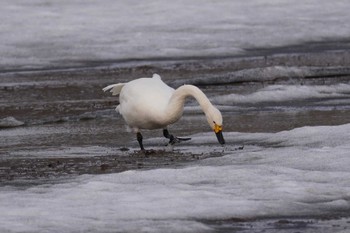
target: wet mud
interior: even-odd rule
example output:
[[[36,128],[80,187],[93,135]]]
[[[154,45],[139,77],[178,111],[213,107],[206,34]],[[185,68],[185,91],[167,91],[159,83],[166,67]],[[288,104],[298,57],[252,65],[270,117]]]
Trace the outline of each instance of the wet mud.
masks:
[[[129,170],[175,167],[183,167],[186,163],[210,157],[221,156],[217,153],[205,154],[200,154],[182,153],[178,151],[152,150],[152,152],[145,153],[139,150],[131,151],[127,148],[116,148],[117,153],[103,156],[79,157],[73,157],[35,158],[16,158],[6,159],[0,162],[0,181],[1,185],[7,185],[11,184],[27,186],[28,180],[30,185],[37,184],[49,183],[64,178],[69,178],[76,175],[89,174],[103,174],[121,172]]]

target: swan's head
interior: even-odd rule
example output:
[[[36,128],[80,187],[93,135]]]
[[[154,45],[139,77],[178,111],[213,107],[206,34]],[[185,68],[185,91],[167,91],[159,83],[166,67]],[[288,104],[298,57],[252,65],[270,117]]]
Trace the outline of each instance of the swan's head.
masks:
[[[209,124],[215,133],[220,144],[225,144],[225,141],[222,132],[223,121],[221,113],[218,109],[213,106],[211,106],[206,113],[206,117]]]

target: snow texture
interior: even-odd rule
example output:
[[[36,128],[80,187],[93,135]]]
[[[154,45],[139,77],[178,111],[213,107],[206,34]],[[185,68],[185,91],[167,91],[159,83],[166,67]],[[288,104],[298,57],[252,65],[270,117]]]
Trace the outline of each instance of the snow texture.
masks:
[[[63,65],[73,65],[78,61],[92,61],[161,58],[206,57],[235,55],[244,53],[247,49],[276,47],[313,41],[319,42],[333,40],[348,40],[350,33],[350,16],[348,12],[350,2],[346,0],[331,1],[323,0],[289,1],[260,0],[242,1],[223,0],[219,2],[206,0],[193,0],[189,1],[179,0],[169,2],[152,0],[146,1],[115,1],[111,0],[95,1],[76,0],[72,1],[55,1],[35,0],[28,2],[17,0],[4,0],[1,5],[0,12],[0,38],[1,42],[0,47],[1,56],[0,65],[2,69],[12,67],[30,68]]]
[[[276,133],[226,133],[227,146],[223,149],[218,146],[216,150],[224,150],[224,157],[210,158],[184,168],[143,170],[104,175],[84,175],[62,184],[40,185],[24,189],[7,186],[1,188],[0,197],[0,228],[2,232],[119,232],[196,232],[210,230],[208,225],[203,224],[200,220],[215,219],[303,216],[314,217],[337,213],[341,214],[350,213],[350,156],[350,124],[337,126],[304,127]],[[205,134],[196,134],[187,150],[200,153],[209,149],[199,147],[196,143],[215,140]],[[243,141],[246,149],[234,150],[235,146]],[[216,148],[212,145],[210,151]]]

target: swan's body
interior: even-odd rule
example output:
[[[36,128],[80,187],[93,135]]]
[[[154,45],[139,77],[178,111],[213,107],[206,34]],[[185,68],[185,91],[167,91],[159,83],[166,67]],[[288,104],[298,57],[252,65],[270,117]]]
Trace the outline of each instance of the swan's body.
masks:
[[[222,130],[222,117],[220,111],[212,105],[210,101],[200,89],[192,85],[184,85],[175,90],[164,83],[158,74],[154,74],[152,78],[141,78],[125,83],[113,84],[108,86],[103,89],[104,91],[111,90],[113,95],[119,95],[119,100],[120,104],[117,106],[117,110],[122,115],[128,126],[134,130],[137,134],[141,149],[143,150],[142,139],[140,132],[141,129],[164,129],[164,135],[171,140],[175,140],[176,138],[169,134],[166,129],[167,126],[174,123],[180,119],[183,113],[183,110],[186,97],[192,96],[197,100],[206,115],[209,124],[213,130],[217,133],[218,139],[221,144],[224,144],[224,140],[221,132]]]

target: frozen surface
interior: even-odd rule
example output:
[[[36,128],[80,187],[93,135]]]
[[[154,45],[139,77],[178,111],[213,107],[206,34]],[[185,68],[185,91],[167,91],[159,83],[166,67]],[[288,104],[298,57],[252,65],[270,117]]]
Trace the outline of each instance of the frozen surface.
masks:
[[[85,61],[121,60],[130,59],[199,57],[230,56],[245,53],[247,49],[276,47],[307,42],[317,42],[347,40],[350,34],[348,10],[350,6],[350,2],[346,0],[332,1],[323,0],[291,1],[256,0],[248,1],[203,1],[199,0],[185,1],[181,0],[168,2],[152,0],[148,1],[115,1],[111,0],[95,1],[53,1],[35,0],[28,2],[16,0],[6,0],[1,3],[0,16],[0,38],[1,42],[0,49],[1,54],[0,63],[0,69],[47,67],[47,66],[73,66]]]
[[[260,104],[266,102],[282,103],[288,101],[292,102],[299,101],[303,101],[305,106],[305,101],[312,100],[316,100],[320,103],[322,100],[337,99],[341,104],[348,100],[350,96],[350,84],[341,83],[340,84],[328,85],[315,85],[309,86],[305,85],[270,85],[260,89],[255,92],[248,94],[231,94],[217,97],[213,98],[215,102],[222,104],[230,105],[243,104]]]
[[[223,156],[203,160],[178,169],[163,169],[143,170],[104,175],[84,175],[60,184],[52,184],[40,185],[23,189],[12,186],[1,187],[0,196],[0,228],[2,232],[130,232],[195,232],[212,231],[211,227],[203,222],[209,220],[239,218],[245,219],[281,217],[292,217],[348,216],[350,209],[350,156],[350,124],[335,126],[304,127],[276,133],[226,133],[227,146],[223,149],[219,146],[201,147],[201,143],[211,144],[216,140],[205,134],[196,134],[188,145],[182,146],[181,150],[202,153],[209,150],[223,150]],[[245,145],[244,150],[234,150],[238,145]]]
[[[5,117],[7,118],[0,119],[0,128],[7,128],[16,127],[24,125],[24,122],[19,121],[13,117]]]
[[[2,180],[7,181],[0,184],[0,232],[197,232],[214,231],[212,222],[223,221],[248,220],[250,225],[257,219],[269,220],[274,219],[313,219],[330,218],[329,227],[342,226],[346,233],[350,224],[350,126],[349,122],[350,96],[348,53],[350,30],[350,1],[309,0],[296,2],[267,0],[237,1],[128,1],[87,1],[3,0],[0,9],[0,31],[1,111],[0,124],[7,129],[1,129],[0,146]],[[202,133],[209,130],[201,111],[193,100],[188,101],[184,118],[170,129],[178,136],[191,136],[192,140],[177,146],[174,154],[163,150],[166,141],[159,132],[145,132],[145,146],[158,150],[158,157],[136,158],[138,145],[134,135],[126,134],[124,123],[113,111],[118,99],[103,96],[101,88],[112,81],[121,82],[143,75],[151,76],[155,67],[135,67],[133,62],[139,59],[149,63],[155,60],[166,61],[166,65],[158,67],[167,82],[175,87],[186,83],[201,86],[223,113],[226,147],[219,146],[213,133]],[[304,56],[288,54],[251,58],[261,50],[295,52],[292,45],[301,46],[308,53],[316,43],[321,51],[334,50],[327,53],[315,53]],[[83,66],[87,68],[68,69],[63,72],[50,70],[50,68]],[[208,58],[219,57],[217,61],[203,59],[195,64],[185,58]],[[248,55],[237,60],[219,59],[237,55]],[[97,64],[109,64],[98,71],[90,68]],[[39,72],[15,72],[35,68],[47,70]],[[49,182],[43,182],[40,175],[48,173]],[[124,62],[126,70],[118,70],[119,65]],[[345,216],[341,223],[337,222],[339,216]],[[175,65],[168,60],[182,61]],[[20,124],[19,128],[7,128]],[[70,169],[75,172],[65,174]]]

